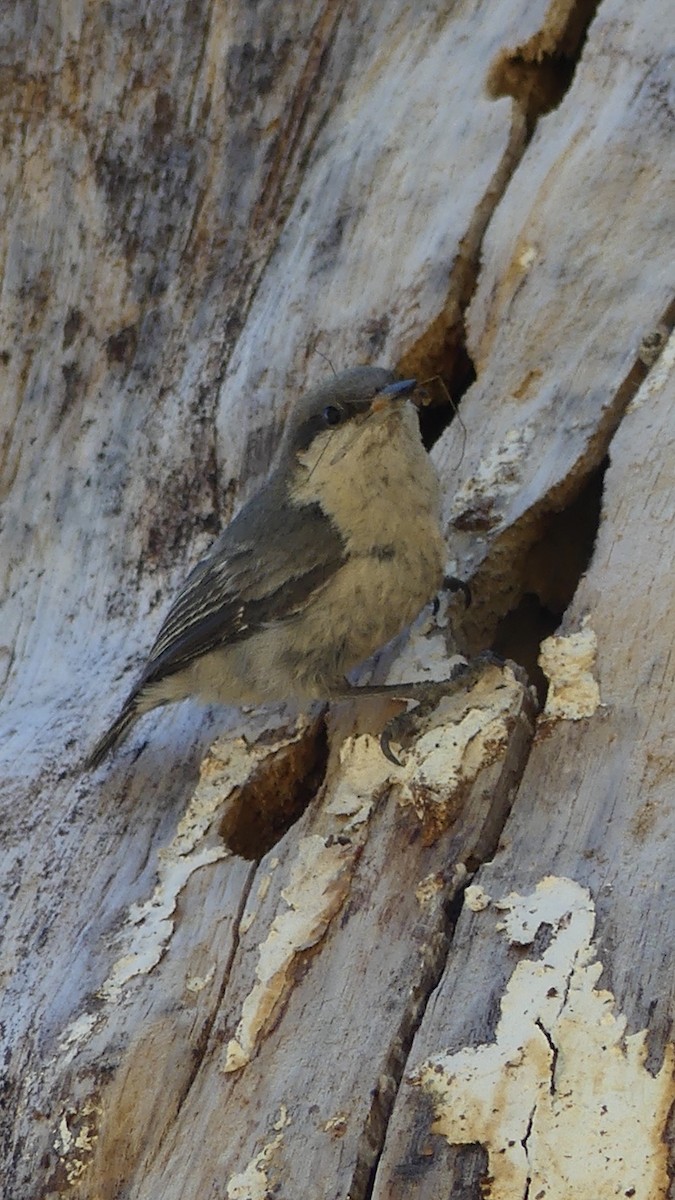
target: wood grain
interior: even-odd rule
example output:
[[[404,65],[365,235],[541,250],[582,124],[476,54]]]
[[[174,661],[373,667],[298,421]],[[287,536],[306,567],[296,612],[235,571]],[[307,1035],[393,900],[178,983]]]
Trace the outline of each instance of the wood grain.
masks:
[[[468,1148],[431,1128],[438,1099],[421,1074],[434,1055],[495,1043],[515,965],[548,953],[497,931],[495,904],[513,891],[538,897],[541,879],[569,877],[575,921],[591,921],[594,953],[630,1033],[647,1029],[647,1069],[659,1078],[672,1021],[669,813],[672,793],[669,651],[673,633],[669,522],[672,516],[672,351],[666,350],[646,374],[643,339],[672,321],[672,108],[665,0],[589,5],[305,2],[282,16],[278,5],[152,3],[106,9],[21,3],[0,18],[3,211],[0,238],[3,1177],[7,1197],[475,1197],[499,1135]],[[448,568],[471,581],[474,601],[455,633],[461,644],[481,648],[525,593],[562,610],[571,598],[582,532],[568,522],[564,553],[541,551],[550,517],[583,496],[584,484],[609,453],[599,543],[563,625],[563,637],[593,634],[602,707],[579,722],[545,717],[529,759],[533,701],[509,671],[490,671],[469,696],[455,698],[391,774],[373,740],[390,710],[365,702],[330,714],[328,746],[320,722],[205,712],[193,704],[148,719],[133,744],[97,776],[82,776],[80,764],[125,691],[188,567],[258,483],[273,457],[284,412],[305,384],[357,360],[395,366],[457,385],[477,377],[433,452],[445,495]],[[426,614],[393,671],[443,676],[447,634]],[[657,1095],[649,1130],[654,1188],[665,1170]],[[545,1066],[554,1052],[539,1029],[532,1042]],[[463,887],[483,866],[455,929]]]
[[[483,1154],[447,1146],[432,1131],[432,1100],[413,1083],[419,1066],[443,1051],[494,1044],[500,1001],[505,1028],[511,1027],[517,1046],[526,1046],[531,1019],[531,988],[519,1008],[504,1008],[508,984],[525,953],[545,973],[546,936],[559,932],[551,919],[533,917],[530,937],[511,940],[504,935],[503,897],[532,896],[543,878],[568,879],[588,890],[595,916],[592,959],[603,967],[596,989],[604,989],[604,1001],[577,1014],[571,1035],[556,1052],[557,1089],[576,1096],[568,1134],[584,1167],[583,1196],[607,1194],[617,1179],[603,1176],[616,1132],[623,1159],[615,1167],[624,1192],[654,1200],[668,1195],[665,1137],[673,1093],[672,881],[667,865],[672,854],[673,759],[672,636],[675,619],[670,555],[674,469],[675,343],[671,337],[666,353],[638,392],[611,444],[601,525],[593,563],[566,618],[561,637],[566,639],[586,621],[597,637],[597,673],[601,702],[592,716],[577,720],[543,718],[495,859],[479,870],[474,882],[484,895],[479,905],[466,906],[458,921],[444,976],[419,1028],[407,1066],[407,1081],[398,1096],[373,1195],[377,1197],[471,1195],[489,1172]],[[495,1114],[486,1141],[497,1156],[505,1110],[499,1090],[507,1085],[508,1067],[500,1069],[485,1100]],[[619,1092],[627,1103],[617,1105],[610,1066],[617,1056],[629,1062],[631,1038],[645,1049],[625,1075]],[[660,1100],[653,1114],[646,1103],[632,1113],[631,1094],[656,1075],[661,1086]],[[565,1195],[566,1175],[549,1161],[545,1192],[555,1197]],[[607,1111],[604,1142],[593,1147],[593,1130],[602,1104]],[[604,1045],[589,1053],[585,1028],[605,1029]],[[582,1101],[588,1074],[599,1082],[593,1108]],[[534,1174],[538,1147],[534,1136],[525,1155],[525,1174]],[[498,1172],[493,1196],[516,1196]],[[583,961],[570,965],[563,977],[576,986]],[[613,1048],[611,1024],[614,1017],[626,1024]],[[560,910],[561,929],[571,910],[566,899]],[[425,1131],[427,1151],[419,1152],[420,1125]],[[518,1087],[517,1056],[512,1061],[514,1086]],[[469,1099],[458,1087],[455,1106]],[[631,1147],[637,1136],[637,1163],[631,1160]],[[480,1142],[469,1127],[465,1141]],[[550,1064],[543,1075],[548,1093]]]

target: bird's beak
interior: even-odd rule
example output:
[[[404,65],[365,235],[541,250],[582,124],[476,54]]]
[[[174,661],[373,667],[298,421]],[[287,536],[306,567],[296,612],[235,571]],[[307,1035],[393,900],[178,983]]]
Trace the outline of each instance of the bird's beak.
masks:
[[[371,404],[370,409],[370,413],[375,413],[383,410],[388,407],[392,400],[406,398],[412,394],[418,385],[416,379],[410,379],[395,382],[385,387],[376,395]]]

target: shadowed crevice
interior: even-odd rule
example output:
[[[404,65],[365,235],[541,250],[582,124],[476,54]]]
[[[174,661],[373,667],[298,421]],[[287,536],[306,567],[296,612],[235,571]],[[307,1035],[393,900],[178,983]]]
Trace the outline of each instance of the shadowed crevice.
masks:
[[[510,95],[519,107],[525,119],[527,141],[531,139],[540,118],[558,107],[571,86],[586,40],[588,29],[599,7],[599,0],[580,0],[571,9],[564,24],[559,30],[544,27],[525,43],[513,49],[502,51],[493,62],[486,80],[488,94],[493,100]]]
[[[415,1035],[422,1021],[429,1002],[443,975],[455,926],[463,905],[463,887],[458,890],[450,882],[450,893],[444,907],[439,914],[439,926],[434,935],[428,939],[417,980],[411,981],[409,1002],[405,1009],[398,1029],[390,1044],[388,1057],[371,1092],[371,1105],[361,1136],[349,1193],[351,1200],[371,1200],[378,1167],[384,1148],[387,1129]]]
[[[524,667],[542,705],[546,700],[547,680],[538,663],[541,642],[557,629],[591,560],[600,523],[604,475],[609,463],[607,456],[587,479],[580,493],[563,510],[549,513],[543,521],[540,535],[530,548],[520,567],[519,599],[498,619],[490,648],[501,657],[512,659]]]
[[[476,370],[467,344],[466,315],[477,287],[484,234],[520,163],[540,118],[559,106],[571,85],[582,53],[589,27],[597,11],[599,0],[579,0],[559,30],[543,27],[525,44],[500,53],[489,68],[486,80],[486,91],[493,100],[510,94],[516,103],[511,141],[502,164],[481,202],[477,203],[475,216],[459,246],[451,269],[447,302],[444,310],[406,355],[400,365],[402,372],[427,382],[431,403],[419,413],[423,443],[429,450],[458,413],[462,398],[476,378]]]
[[[300,817],[317,794],[325,776],[328,753],[327,736],[323,718],[319,717],[297,740],[284,745],[274,753],[228,803],[228,809],[220,824],[219,834],[232,853],[251,861],[259,861],[283,836]]]

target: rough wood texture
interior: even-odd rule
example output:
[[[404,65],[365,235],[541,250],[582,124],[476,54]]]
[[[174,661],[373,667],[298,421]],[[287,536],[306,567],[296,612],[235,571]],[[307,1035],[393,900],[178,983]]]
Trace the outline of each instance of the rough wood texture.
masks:
[[[672,635],[675,612],[672,584],[672,498],[675,479],[675,337],[642,387],[612,441],[600,532],[593,562],[565,619],[556,674],[567,666],[569,701],[578,692],[569,644],[583,627],[601,699],[590,713],[581,678],[584,715],[544,716],[496,857],[478,872],[459,921],[442,980],[415,1038],[373,1195],[377,1197],[463,1195],[459,1182],[484,1173],[483,1155],[474,1155],[471,1170],[462,1152],[443,1153],[434,1132],[454,1144],[479,1143],[488,1150],[493,1195],[506,1198],[543,1193],[548,1197],[627,1195],[652,1200],[669,1195],[667,1120],[673,1101],[673,880],[668,865],[673,855],[673,710]],[[415,1146],[412,1132],[420,1121],[430,1135],[426,1152]],[[639,493],[627,493],[629,479],[639,480]]]
[[[153,3],[84,7],[24,2],[0,17],[3,128],[0,345],[2,390],[2,923],[3,1181],[8,1200],[42,1197],[378,1197],[605,1198],[666,1198],[672,1062],[672,643],[673,345],[658,355],[673,323],[672,214],[675,136],[667,3],[508,3],[319,5]],[[124,752],[97,777],[82,776],[79,763],[119,701],[178,580],[265,472],[292,394],[327,371],[314,345],[337,365],[378,361],[464,390],[460,413],[432,450],[444,484],[449,569],[472,582],[474,605],[454,622],[460,645],[496,643],[531,664],[538,637],[567,608],[561,636],[541,657],[553,682],[531,754],[532,697],[508,668],[488,671],[471,694],[449,700],[397,770],[388,767],[372,739],[387,714],[381,704],[342,707],[322,722],[207,714],[190,705],[148,719],[144,753]],[[396,661],[384,655],[379,671],[441,675],[448,669],[444,632],[426,615]],[[603,461],[609,452],[600,526],[590,565]]]

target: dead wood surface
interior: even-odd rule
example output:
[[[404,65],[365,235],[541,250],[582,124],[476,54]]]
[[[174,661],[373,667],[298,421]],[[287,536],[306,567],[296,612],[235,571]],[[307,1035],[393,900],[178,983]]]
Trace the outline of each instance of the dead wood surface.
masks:
[[[564,3],[365,4],[185,4],[99,7],[22,3],[0,18],[3,123],[1,548],[2,1038],[4,1043],[3,1176],[7,1200],[47,1197],[308,1197],[524,1197],[667,1197],[667,1123],[672,1096],[672,639],[673,353],[672,222],[675,148],[668,4]],[[382,706],[341,707],[322,723],[205,714],[192,704],[152,717],[132,745],[94,778],[81,774],[81,760],[121,699],[181,577],[264,474],[292,395],[327,372],[315,345],[338,367],[365,360],[444,379],[462,397],[461,412],[432,450],[444,487],[449,570],[471,581],[474,601],[456,633],[471,650],[495,641],[529,664],[538,635],[521,616],[518,638],[503,623],[529,597],[565,624],[543,659],[553,684],[534,739],[533,698],[509,668],[490,670],[470,694],[453,698],[397,770],[376,749]],[[392,670],[446,671],[444,638],[427,615]]]
[[[672,579],[672,502],[675,479],[675,345],[671,339],[665,356],[639,390],[612,441],[599,536],[591,566],[568,610],[560,636],[544,645],[553,688],[495,859],[476,874],[453,938],[442,979],[415,1037],[374,1188],[374,1197],[470,1195],[482,1176],[492,1177],[491,1195],[512,1199],[543,1192],[547,1197],[628,1195],[648,1199],[669,1196],[667,1126],[673,1099],[673,917],[675,898],[672,876],[674,783],[672,635],[675,619]]]

